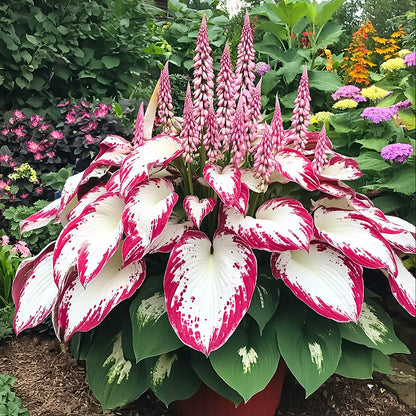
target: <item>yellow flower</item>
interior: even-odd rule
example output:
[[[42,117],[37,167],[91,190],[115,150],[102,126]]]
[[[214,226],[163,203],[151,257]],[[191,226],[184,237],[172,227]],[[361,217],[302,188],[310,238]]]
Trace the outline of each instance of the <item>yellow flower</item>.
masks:
[[[347,98],[348,99],[342,99],[336,102],[332,107],[335,109],[344,109],[353,108],[357,107],[358,103],[355,100]]]
[[[407,54],[411,53],[411,51],[407,49],[403,49],[399,51],[397,52],[399,53],[397,53],[399,57],[404,58]]]
[[[316,117],[317,122],[321,122],[326,123],[324,122],[329,122],[330,119],[333,114],[333,113],[325,111],[321,112],[319,112],[315,114],[315,119]]]
[[[9,179],[14,180],[20,179],[21,178],[25,178],[29,180],[29,181],[33,183],[37,183],[38,181],[37,175],[35,170],[27,163],[24,163],[18,167],[14,173],[8,175]]]
[[[389,59],[382,63],[380,66],[381,69],[390,71],[391,72],[398,69],[405,68],[406,66],[403,58],[399,57],[397,58],[395,58]]]
[[[361,90],[361,95],[369,99],[374,100],[381,99],[385,97],[390,93],[386,90],[375,86],[371,86]]]
[[[318,122],[317,117],[316,119],[315,115],[311,115],[310,118],[310,124],[317,124]]]

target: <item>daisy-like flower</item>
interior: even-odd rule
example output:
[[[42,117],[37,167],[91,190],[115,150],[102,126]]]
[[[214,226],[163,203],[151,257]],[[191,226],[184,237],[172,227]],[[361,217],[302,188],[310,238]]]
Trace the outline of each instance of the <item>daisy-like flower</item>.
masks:
[[[413,155],[413,147],[409,144],[399,143],[395,143],[385,146],[381,151],[381,155],[383,159],[387,160],[391,160],[397,162],[402,162],[409,156]]]
[[[371,86],[361,90],[361,95],[365,97],[366,98],[373,100],[379,100],[385,98],[388,94],[389,96],[389,91],[386,90],[375,86]]]
[[[348,85],[338,88],[331,96],[334,100],[338,100],[342,98],[351,98],[360,93],[360,88],[357,87],[353,85]]]
[[[381,122],[382,121],[387,121],[395,115],[397,114],[397,109],[393,106],[391,107],[368,107],[361,113],[361,117],[365,118],[377,124]]]
[[[396,70],[401,69],[406,67],[405,62],[403,58],[398,57],[396,58],[392,58],[387,60],[380,65],[380,68],[387,71],[392,72]]]
[[[404,59],[405,64],[408,66],[415,66],[416,64],[416,56],[415,52],[413,52],[408,54],[407,54]]]
[[[332,108],[333,107],[335,109],[339,109],[343,110],[346,109],[353,108],[357,107],[358,103],[358,102],[351,98],[345,98],[347,99],[342,99],[333,104]]]

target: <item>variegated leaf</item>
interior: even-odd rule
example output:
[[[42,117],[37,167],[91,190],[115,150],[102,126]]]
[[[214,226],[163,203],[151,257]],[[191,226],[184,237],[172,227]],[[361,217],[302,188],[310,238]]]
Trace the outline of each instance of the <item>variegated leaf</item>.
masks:
[[[242,183],[241,184],[241,189],[240,194],[238,198],[235,202],[232,207],[244,215],[247,213],[249,198],[249,188],[246,184]]]
[[[67,217],[68,221],[71,221],[80,215],[86,206],[90,204],[106,193],[107,193],[106,187],[103,183],[93,188],[82,197],[74,208],[70,212]]]
[[[296,150],[287,148],[278,152],[275,157],[277,165],[277,170],[286,178],[297,183],[306,190],[312,191],[318,188],[319,184],[319,181],[312,167],[311,161]]]
[[[274,198],[261,205],[257,210],[255,218],[248,216],[245,217],[241,214],[233,209],[223,206],[220,209],[219,221],[220,225],[230,229],[247,240],[252,248],[260,249],[270,251],[279,251],[303,249],[307,249],[310,240],[313,234],[313,222],[312,218],[300,202],[292,199],[284,198]]]
[[[47,225],[51,221],[55,219],[61,202],[60,198],[55,200],[36,213],[23,220],[19,222],[20,228],[20,232],[23,233],[43,227]]]
[[[395,277],[397,274],[397,266],[391,249],[388,243],[379,232],[371,221],[361,214],[354,211],[345,211],[337,209],[327,209],[320,207],[314,212],[314,219],[317,237],[326,241],[357,263],[365,267],[372,268],[387,268]]]
[[[323,179],[338,180],[354,180],[360,178],[362,175],[357,162],[352,158],[348,158],[337,154],[332,156],[328,164],[324,165],[318,176]]]
[[[338,251],[331,247],[326,243],[314,241],[310,244],[308,252],[302,250],[288,251],[279,254],[274,252],[271,257],[271,265],[273,277],[282,279],[297,297],[319,314],[339,322],[357,321],[361,311],[364,289],[362,275],[362,267],[358,265]]]
[[[43,249],[37,256],[23,260],[19,266],[13,283],[12,294],[15,305],[14,328],[15,333],[18,334],[25,329],[33,327],[42,322],[50,312],[56,300],[58,293],[58,289],[54,282],[53,275],[53,265],[52,260],[55,241]]]
[[[248,309],[256,282],[257,270],[256,258],[248,245],[241,237],[226,229],[217,229],[212,243],[206,235],[199,231],[187,231],[175,246],[170,256],[166,271],[164,284],[167,310],[171,324],[180,339],[189,346],[207,355],[222,346],[234,331]]]
[[[261,176],[257,177],[256,176],[256,172],[251,169],[244,168],[240,168],[241,174],[241,183],[247,185],[250,190],[257,193],[264,193],[268,189],[268,185],[263,183],[263,180]]]
[[[176,137],[165,135],[160,135],[146,142],[142,145],[136,148],[124,161],[120,169],[121,189],[122,195],[127,196],[128,192],[137,184],[149,178],[149,170],[156,165],[161,165],[165,166],[172,160],[182,153],[182,144]]]
[[[353,188],[350,187],[341,181],[333,181],[329,180],[327,181],[321,180],[318,189],[322,192],[340,198],[346,197],[347,198],[351,198],[355,196],[355,192]]]
[[[241,173],[239,169],[236,165],[228,165],[223,168],[213,163],[207,163],[204,169],[203,174],[205,179],[223,202],[226,206],[231,206],[236,202],[241,190]]]
[[[141,286],[146,274],[144,261],[134,263],[126,267],[122,267],[121,249],[118,249],[111,258],[95,277],[94,280],[89,281],[86,285],[82,285],[76,271],[73,271],[68,278],[65,285],[60,294],[57,303],[59,305],[58,312],[58,323],[63,332],[64,340],[68,341],[74,333],[79,331],[83,332],[88,331],[97,326],[107,315],[111,310],[121,302],[129,297]]]
[[[108,193],[96,199],[96,201],[85,207],[81,215],[72,220],[64,229],[57,241],[56,248],[54,255],[54,271],[55,281],[58,287],[61,288],[65,280],[66,275],[72,265],[77,264],[80,281],[84,285],[94,278],[97,274],[107,262],[116,250],[122,237],[123,233],[122,221],[121,221],[124,204],[123,200],[115,194]]]
[[[178,195],[174,191],[174,187],[168,180],[161,178],[155,178],[143,182],[131,191],[126,201],[126,206],[122,218],[124,231],[127,236],[123,244],[123,257],[125,265],[141,259],[152,242],[163,230],[178,199]]]
[[[187,195],[184,200],[183,205],[186,212],[189,218],[197,228],[200,228],[201,223],[205,216],[209,214],[214,208],[216,204],[216,200],[212,198],[208,198],[200,200],[197,196]]]

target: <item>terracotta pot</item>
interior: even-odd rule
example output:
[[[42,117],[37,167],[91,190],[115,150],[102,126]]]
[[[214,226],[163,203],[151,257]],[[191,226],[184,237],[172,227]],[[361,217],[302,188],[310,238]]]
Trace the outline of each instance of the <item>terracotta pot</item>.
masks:
[[[284,379],[286,373],[287,367],[284,361],[280,360],[276,373],[265,388],[256,394],[246,403],[242,402],[236,409],[234,403],[215,392],[204,384],[200,388],[195,395],[186,400],[180,400],[175,403],[176,414],[179,416],[274,416],[279,405]]]

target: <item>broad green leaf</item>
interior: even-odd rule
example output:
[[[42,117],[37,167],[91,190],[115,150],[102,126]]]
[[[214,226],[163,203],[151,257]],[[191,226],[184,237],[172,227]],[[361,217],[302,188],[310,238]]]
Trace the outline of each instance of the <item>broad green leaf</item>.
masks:
[[[380,209],[386,214],[390,213],[406,206],[408,206],[409,202],[408,199],[399,194],[389,193],[388,195],[384,195],[374,198],[373,202],[376,207]]]
[[[335,11],[341,7],[345,0],[330,0],[322,2],[317,5],[317,13],[315,16],[311,15],[312,19],[310,18],[311,22],[315,25],[319,26],[323,26],[332,16]],[[315,5],[317,3],[312,3]],[[308,16],[309,18],[309,13]]]
[[[265,34],[270,33],[276,36],[278,38],[276,39],[285,40],[287,39],[287,30],[284,25],[285,24],[280,23],[276,23],[272,21],[268,20],[269,21],[264,21],[262,22],[258,25],[260,29],[264,30],[267,33]],[[256,49],[257,52],[265,52],[262,50],[257,50],[257,47]],[[275,49],[277,45],[276,43],[275,47]]]
[[[384,354],[401,353],[410,353],[407,348],[397,337],[394,332],[392,320],[390,316],[375,302],[368,299],[363,303],[362,311],[357,324],[353,323],[338,323],[340,329],[342,338],[372,348],[379,350]]]
[[[146,279],[130,306],[130,315],[132,326],[133,348],[137,362],[143,359],[170,352],[182,346],[184,346],[173,330],[168,319],[163,289],[163,277],[155,276]]]
[[[276,75],[278,75],[283,76],[287,84],[290,84],[295,78],[298,74],[301,74],[303,70],[302,65],[299,61],[295,61],[286,64],[280,68],[279,69],[276,73]]]
[[[338,41],[343,32],[343,28],[342,25],[334,24],[336,23],[329,22],[321,30],[317,39],[317,47],[326,47]]]
[[[382,159],[379,153],[370,151],[363,151],[359,156],[354,159],[359,163],[360,170],[365,171],[382,171],[390,168],[390,164]]]
[[[372,352],[373,350],[362,345],[345,340],[342,340],[342,354],[337,368],[335,372],[345,377],[360,379],[368,379],[372,378],[373,366],[372,360],[373,355]]]
[[[275,87],[278,83],[278,76],[275,70],[269,70],[262,78],[261,88],[262,90],[262,94],[266,95],[275,88]]]
[[[291,28],[303,17],[307,15],[309,3],[302,1],[297,1],[292,3],[280,2],[276,5],[277,4],[270,4],[270,7],[277,17],[285,23]]]
[[[378,152],[380,152],[384,146],[388,145],[389,143],[388,139],[380,139],[374,138],[376,139],[368,139],[356,140],[354,141],[360,144],[361,144],[363,148],[374,150]]]
[[[163,354],[157,357],[148,358],[144,362],[146,369],[149,386],[158,398],[167,406],[173,401],[186,399],[194,395],[198,389],[200,384],[200,380],[196,374],[192,369],[190,365],[190,358],[186,351],[178,351]]]
[[[233,402],[236,406],[243,401],[243,398],[233,389],[220,378],[213,368],[208,358],[202,354],[192,350],[191,360],[191,364],[193,369],[201,380],[205,384],[213,390],[222,396]]]
[[[70,69],[63,65],[56,65],[54,69],[55,74],[60,78],[64,79],[62,80],[67,80],[71,77],[72,73],[72,72]]]
[[[304,388],[308,396],[318,389],[336,370],[341,354],[341,339],[337,324],[333,321],[322,317],[303,306],[300,302],[295,301],[290,304],[280,305],[276,314],[276,321],[278,345],[282,356],[292,373]]]
[[[120,64],[120,58],[111,56],[105,56],[101,59],[107,69],[110,69],[116,67]]]
[[[395,192],[398,192],[409,196],[415,193],[415,174],[414,165],[412,166],[408,166],[404,167],[397,172],[395,172],[394,176],[386,182],[382,183],[381,187],[391,189]]]
[[[315,71],[313,70],[309,72],[309,84],[310,88],[315,88],[321,91],[331,92],[336,90],[342,86],[341,80],[335,73],[324,71]]]
[[[246,402],[255,394],[263,389],[269,382],[275,373],[280,357],[279,349],[277,345],[275,325],[268,324],[260,337],[258,329],[252,322],[248,328],[244,327],[245,322],[243,321],[234,333],[224,345],[219,349],[211,353],[209,358],[214,369],[217,373],[226,383],[240,394]]]
[[[279,300],[280,293],[277,284],[276,279],[271,279],[261,274],[258,278],[251,302],[247,313],[255,319],[259,327],[260,333],[261,334],[264,328],[276,311]]]
[[[94,338],[94,330],[87,332],[79,332],[74,334],[70,341],[71,351],[73,355],[76,360],[86,360],[87,355],[92,342]]]
[[[416,126],[415,119],[415,114],[409,111],[400,111],[400,109],[397,113],[400,119],[404,124],[408,130],[414,130]]]
[[[32,44],[36,46],[40,43],[39,42],[38,38],[32,35],[28,34],[26,34],[26,39]]]
[[[376,371],[387,374],[392,374],[392,370],[390,362],[390,357],[384,354],[378,350],[373,348],[372,353],[372,359],[373,371]]]

